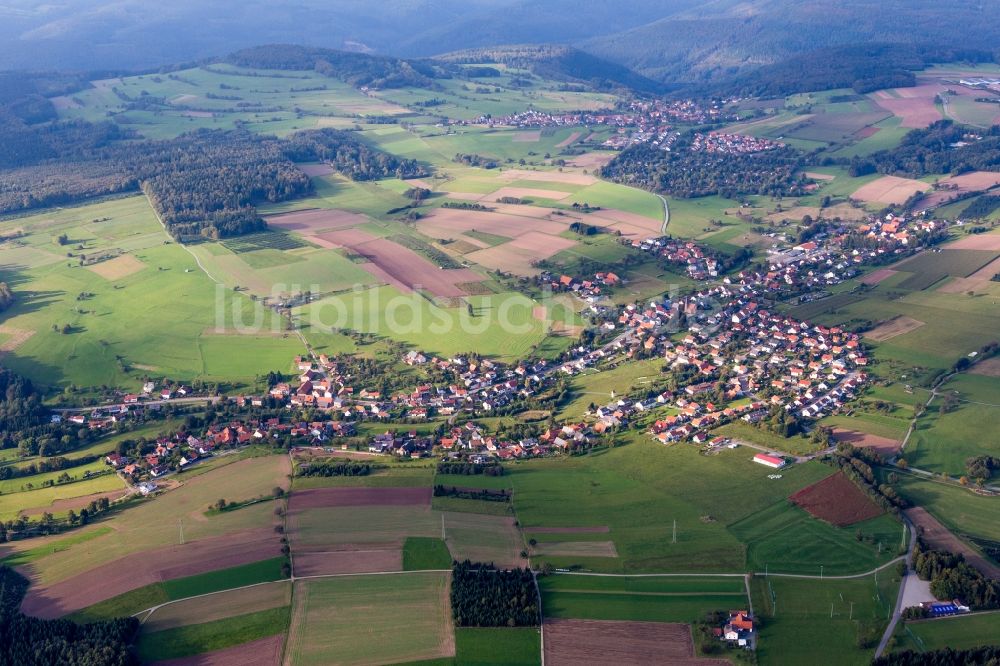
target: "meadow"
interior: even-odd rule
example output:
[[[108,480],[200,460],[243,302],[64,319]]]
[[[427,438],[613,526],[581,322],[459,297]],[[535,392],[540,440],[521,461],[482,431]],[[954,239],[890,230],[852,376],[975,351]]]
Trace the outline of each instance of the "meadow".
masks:
[[[920,652],[947,649],[958,650],[996,644],[996,625],[998,618],[996,611],[969,615],[950,617],[924,621],[906,622],[895,632],[896,650],[904,650],[908,649]]]

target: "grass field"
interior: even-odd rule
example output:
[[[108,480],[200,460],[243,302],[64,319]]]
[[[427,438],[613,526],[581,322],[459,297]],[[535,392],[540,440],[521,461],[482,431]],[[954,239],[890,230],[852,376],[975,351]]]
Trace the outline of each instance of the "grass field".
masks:
[[[452,658],[443,658],[413,662],[410,666],[535,666],[541,663],[541,634],[536,628],[455,628],[456,655]]]
[[[919,652],[938,650],[949,648],[956,650],[968,649],[983,646],[997,644],[996,629],[998,618],[997,612],[986,612],[969,615],[950,617],[931,620],[905,623],[896,631],[897,650],[910,649]]]
[[[728,578],[684,577],[645,578],[607,578],[567,575],[555,575],[541,578],[542,604],[546,617],[609,620],[676,622],[692,623],[701,620],[708,612],[746,607],[747,601],[743,578],[739,576]]]
[[[920,478],[910,474],[900,474],[897,486],[900,493],[916,505],[924,508],[931,513],[947,527],[958,534],[974,538],[1000,542],[1000,497],[979,495],[958,485],[934,480]]]
[[[184,657],[221,649],[285,632],[288,627],[290,606],[278,608],[155,632],[141,634],[137,648],[138,655],[144,662]]]
[[[397,663],[454,656],[455,643],[448,597],[449,574],[432,573],[342,577],[298,582],[294,593],[292,628],[285,652],[291,663],[303,665],[338,663]]]
[[[407,537],[404,543],[403,550],[403,568],[408,571],[448,569],[451,565],[452,559],[445,541],[439,538],[421,537]]]
[[[20,487],[28,483],[37,484],[37,479],[44,476],[58,476],[61,472],[48,475],[39,475],[6,481],[12,488],[0,495],[0,519],[13,520],[19,512],[31,509],[45,509],[55,501],[80,497],[125,489],[125,483],[115,474],[105,474],[91,478],[43,488],[37,488],[21,492]],[[101,471],[108,469],[101,462],[86,466]],[[84,467],[73,469],[73,476],[82,475]]]
[[[803,580],[761,576],[753,578],[751,585],[755,612],[760,620],[758,658],[762,664],[814,664],[817,655],[823,655],[824,662],[842,664],[868,664],[895,602],[899,580],[889,569],[879,573],[877,583],[874,576],[849,580]],[[874,637],[874,642],[864,648],[858,648],[859,636]],[[823,626],[823,631],[811,631],[815,626]]]

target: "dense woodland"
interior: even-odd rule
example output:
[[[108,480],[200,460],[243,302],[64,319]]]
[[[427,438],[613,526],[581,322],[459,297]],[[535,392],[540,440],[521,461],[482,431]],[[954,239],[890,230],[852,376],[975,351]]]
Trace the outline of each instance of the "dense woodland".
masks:
[[[649,144],[638,144],[623,151],[601,170],[602,177],[613,181],[683,198],[689,198],[718,195],[730,198],[738,198],[745,195],[796,196],[804,193],[805,180],[794,174],[799,162],[796,152],[790,148],[776,149],[758,153],[733,155],[690,151],[689,137],[680,139],[669,153]]]
[[[538,595],[531,570],[525,569],[501,570],[491,565],[469,562],[454,562],[451,590],[451,603],[456,627],[500,627],[537,626],[540,621]]]
[[[917,178],[932,174],[942,173],[959,174],[973,170],[1000,171],[1000,125],[996,125],[985,131],[959,125],[950,120],[940,120],[925,129],[914,129],[905,136],[898,147],[878,152],[866,158],[855,158],[850,164],[850,176],[860,176],[874,173],[895,174]]]
[[[918,576],[923,580],[930,581],[931,592],[939,599],[957,599],[975,610],[993,609],[1000,608],[1000,581],[987,578],[978,570],[966,562],[963,555],[931,549],[919,539],[914,555],[913,567]]]
[[[65,666],[128,666],[139,663],[130,651],[130,645],[139,628],[138,620],[130,617],[82,625],[66,620],[43,620],[23,615],[19,608],[28,586],[28,580],[8,567],[0,566],[0,666],[49,666],[56,663]]]
[[[357,139],[352,133],[325,128],[317,130],[306,130],[295,133],[284,144],[284,154],[293,161],[320,161],[329,163],[340,173],[354,180],[363,181],[394,177],[404,179],[428,176],[428,171],[415,160],[401,158],[373,148]]]
[[[949,648],[934,651],[922,652],[915,652],[911,650],[888,654],[873,660],[873,666],[994,666],[1000,662],[1000,646],[985,646],[964,650],[956,650]]]

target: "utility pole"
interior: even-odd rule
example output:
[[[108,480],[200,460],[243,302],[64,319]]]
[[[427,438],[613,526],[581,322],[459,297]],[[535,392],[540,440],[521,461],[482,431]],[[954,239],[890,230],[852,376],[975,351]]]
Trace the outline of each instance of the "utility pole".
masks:
[[[673,530],[672,543],[676,544],[677,541],[676,536],[676,519],[674,519],[673,522]]]
[[[821,579],[823,579],[823,565],[821,565]]]
[[[853,620],[853,609],[854,601],[850,602],[850,611],[849,620]]]

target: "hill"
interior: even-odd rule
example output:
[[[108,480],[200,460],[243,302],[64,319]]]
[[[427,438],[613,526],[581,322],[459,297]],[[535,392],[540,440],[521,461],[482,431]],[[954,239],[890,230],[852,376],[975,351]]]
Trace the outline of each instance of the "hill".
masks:
[[[664,85],[636,73],[625,67],[571,47],[555,45],[534,45],[527,44],[470,49],[449,53],[436,57],[440,61],[452,63],[477,63],[481,64],[496,63],[520,69],[526,69],[541,77],[559,81],[583,82],[599,89],[629,88],[643,92],[659,92],[664,89]]]

